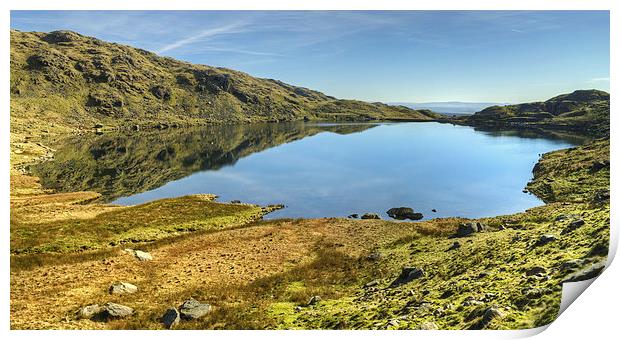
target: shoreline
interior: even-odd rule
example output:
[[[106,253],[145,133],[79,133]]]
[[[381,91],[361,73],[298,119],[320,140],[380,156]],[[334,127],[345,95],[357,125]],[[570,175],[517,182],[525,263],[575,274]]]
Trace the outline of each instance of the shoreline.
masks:
[[[474,220],[489,226],[489,232],[479,233],[479,235],[472,235],[465,240],[475,242],[464,246],[467,248],[480,249],[475,252],[487,251],[487,242],[506,242],[511,245],[510,241],[519,235],[524,239],[525,235],[532,235],[531,237],[541,232],[539,228],[559,228],[554,221],[556,215],[564,210],[569,215],[572,211],[579,211],[583,218],[594,218],[593,229],[597,223],[604,223],[604,216],[608,216],[608,203],[605,208],[605,203],[601,211],[600,208],[589,208],[588,205],[590,203],[564,199],[552,199],[549,203],[530,209],[525,212],[479,219],[437,218],[420,222],[392,222],[387,220],[353,220],[344,218],[303,219],[274,219],[261,220],[262,215],[260,217],[240,223],[224,223],[223,226],[214,229],[196,229],[196,227],[172,227],[173,234],[159,234],[160,231],[147,231],[146,233],[133,234],[129,239],[137,237],[138,243],[131,242],[132,246],[147,250],[155,256],[156,266],[166,266],[161,268],[162,273],[172,272],[174,273],[181,269],[174,266],[167,269],[169,265],[160,262],[167,257],[162,252],[174,251],[181,258],[196,256],[183,250],[173,250],[190,246],[201,242],[213,242],[208,240],[228,237],[227,235],[249,235],[258,233],[262,235],[269,235],[266,229],[276,233],[272,235],[278,235],[277,229],[289,230],[288,232],[279,236],[284,238],[282,242],[287,245],[298,244],[298,247],[311,247],[304,250],[304,254],[298,260],[289,259],[286,261],[296,261],[283,266],[282,263],[272,258],[276,253],[270,250],[265,253],[269,260],[262,260],[263,263],[281,263],[266,272],[264,279],[271,278],[274,275],[293,275],[293,274],[284,274],[294,270],[303,264],[306,265],[318,266],[315,270],[329,278],[333,271],[341,270],[332,267],[323,268],[319,263],[312,264],[316,254],[321,254],[320,248],[313,250],[312,244],[320,241],[313,239],[312,233],[306,236],[310,237],[308,240],[299,243],[284,241],[290,238],[296,238],[308,233],[300,231],[296,226],[304,226],[303,229],[316,230],[322,237],[334,238],[325,251],[336,252],[328,256],[339,258],[341,256],[353,256],[351,259],[342,259],[343,262],[335,267],[348,268],[354,258],[362,259],[375,249],[378,249],[386,257],[376,263],[372,262],[363,265],[358,274],[352,274],[353,281],[345,284],[341,288],[333,288],[329,280],[319,284],[315,288],[310,288],[311,282],[306,282],[304,277],[286,279],[293,280],[288,284],[294,284],[294,280],[303,280],[305,286],[310,285],[304,289],[301,300],[293,298],[293,301],[300,301],[306,299],[307,294],[313,294],[313,291],[322,291],[328,287],[331,287],[335,290],[334,293],[321,292],[322,295],[328,299],[320,305],[325,306],[323,313],[328,313],[322,316],[310,316],[318,312],[313,309],[304,310],[301,312],[293,312],[297,310],[296,303],[273,302],[264,301],[263,297],[243,297],[254,289],[244,285],[237,288],[229,288],[234,290],[230,293],[243,299],[249,299],[248,301],[260,301],[262,313],[268,313],[264,315],[257,315],[256,318],[251,317],[252,322],[258,322],[251,325],[242,323],[232,324],[240,328],[333,328],[329,324],[322,324],[334,316],[329,316],[333,307],[336,311],[338,308],[352,309],[350,313],[355,316],[357,312],[354,306],[349,305],[351,303],[348,296],[374,296],[380,294],[380,290],[368,290],[366,287],[360,291],[356,287],[359,285],[359,280],[370,280],[368,277],[379,263],[390,268],[387,273],[381,274],[381,281],[392,280],[394,274],[403,263],[409,263],[411,260],[405,260],[403,251],[411,247],[420,248],[422,243],[436,243],[427,250],[429,258],[422,252],[416,261],[428,262],[430,267],[424,269],[433,272],[441,267],[430,266],[430,262],[439,264],[446,256],[453,256],[451,252],[446,253],[449,244],[452,244],[455,240],[450,238],[460,225]],[[43,216],[44,223],[55,228],[54,226],[61,226],[70,221],[84,221],[103,219],[113,219],[124,211],[168,202],[176,204],[173,211],[180,208],[189,209],[194,203],[183,202],[189,198],[188,196],[165,200],[167,199],[153,201],[142,205],[118,207],[98,203],[76,204],[76,202],[84,202],[97,193],[74,192],[64,194],[46,192],[41,187],[38,195],[13,195],[13,184],[11,189],[12,234],[11,234],[11,328],[24,328],[24,325],[29,324],[32,327],[44,327],[32,318],[30,314],[16,313],[16,308],[26,308],[28,311],[36,306],[29,307],[27,309],[23,303],[27,303],[29,299],[22,293],[22,284],[31,280],[35,282],[47,281],[45,268],[55,268],[79,276],[85,275],[81,268],[84,266],[97,265],[102,261],[120,261],[120,267],[117,270],[127,267],[127,270],[136,266],[122,263],[128,261],[122,254],[121,249],[126,247],[122,245],[109,246],[107,245],[102,247],[95,244],[90,245],[95,248],[71,250],[71,242],[76,240],[67,239],[59,244],[62,247],[68,247],[66,251],[54,252],[32,252],[23,255],[16,255],[13,252],[15,238],[14,230],[16,225],[13,222],[24,223],[21,227],[28,227],[28,221],[19,222],[18,214],[21,214],[22,218],[29,214],[22,215],[34,206],[20,207],[17,201],[25,199],[27,201],[40,199],[42,204],[35,204],[34,207],[37,210],[37,216]],[[49,321],[52,328],[107,328],[110,326],[119,328],[157,328],[157,323],[150,321],[140,326],[125,324],[124,321],[110,324],[92,322],[89,320],[75,320],[70,315],[81,304],[82,305],[88,301],[83,298],[94,299],[104,303],[106,297],[92,290],[92,287],[88,290],[90,292],[79,300],[69,298],[63,293],[61,294],[68,304],[69,310],[63,309],[60,315],[65,315],[56,321]],[[530,183],[526,187],[529,190],[535,190],[533,193],[544,201],[542,197],[549,194],[546,191],[551,190],[547,186],[546,179],[537,178],[537,172],[543,171],[545,168],[541,163],[546,163],[550,157],[549,155],[564,154],[569,152],[570,149],[580,150],[581,147],[552,151],[539,159],[532,175],[534,176],[533,182],[535,185],[530,189]],[[227,312],[220,316],[214,317],[215,319],[206,322],[206,324],[189,324],[189,328],[218,328],[217,323],[226,320],[230,321],[233,306],[216,297],[215,300],[209,300]],[[337,246],[349,237],[350,230],[357,230],[360,240],[356,246],[346,244],[343,249],[342,246]],[[452,326],[447,323],[439,328],[458,329],[468,327],[469,321],[460,321]],[[526,313],[510,322],[523,322],[540,312]],[[41,215],[41,210],[50,205],[57,209],[47,218],[45,214]],[[419,327],[419,321],[401,322],[401,327],[410,328]],[[154,294],[150,284],[138,281],[140,287],[147,290],[144,294]],[[153,312],[148,312],[157,314],[161,308],[166,306],[150,307],[140,302],[140,306]],[[566,256],[575,256],[570,254],[588,254],[588,249],[576,248]],[[115,299],[117,302],[124,302],[133,306],[140,307],[136,305],[137,301],[132,301],[131,298]],[[264,318],[279,320],[272,326],[257,320]],[[204,225],[205,221],[202,218],[192,219],[197,225]],[[548,227],[542,227],[550,222],[544,222],[543,225],[531,224],[539,222],[531,222],[540,220],[540,221],[552,221]],[[351,328],[367,328],[371,326],[365,322]],[[405,297],[398,293],[397,296],[389,299],[396,299],[394,303],[397,303]],[[192,282],[199,277],[194,274],[184,277]],[[248,256],[241,250],[236,251],[234,256]],[[167,289],[174,293],[181,287],[170,286]],[[143,216],[151,216],[155,211],[142,211]],[[104,281],[92,277],[89,279],[98,282],[97,285],[102,285]],[[559,298],[559,292],[555,290],[550,291],[553,292],[553,299]],[[501,256],[494,256],[497,261],[507,261]],[[143,265],[130,270],[147,270]],[[502,313],[511,315],[510,310],[503,308]],[[363,317],[362,320],[372,321],[375,317]],[[199,261],[190,266],[202,266],[203,262]],[[115,274],[114,277],[122,278],[128,274]],[[224,203],[216,203],[221,206],[236,206]],[[13,171],[14,169],[12,161],[11,182],[13,183]],[[383,235],[381,238],[372,235],[377,232]],[[524,261],[540,261],[540,259],[524,259]],[[601,256],[596,254],[592,261],[596,261]],[[256,240],[268,241],[270,236],[265,239],[262,237]],[[187,210],[183,210],[182,214],[192,217],[191,214],[186,214]],[[482,273],[484,272],[482,269],[470,269]],[[146,313],[151,320],[156,316]],[[542,321],[531,321],[537,326]],[[150,299],[145,295],[140,301]],[[53,245],[53,233],[49,237]],[[441,281],[438,284],[443,287],[446,284]],[[207,296],[202,296],[203,299],[214,299]],[[33,325],[24,320],[30,320],[35,323]],[[295,326],[296,322],[306,326]],[[69,323],[62,321],[69,317]],[[244,266],[252,266],[253,261]],[[583,265],[594,263],[586,261]],[[456,270],[451,268],[444,269],[450,271]],[[287,293],[281,297],[287,299]],[[515,300],[519,296],[509,297]],[[58,297],[49,301],[58,301]],[[290,320],[297,320],[292,325]],[[224,275],[223,272],[213,275]],[[42,298],[38,293],[33,295]],[[233,239],[231,245],[237,243]],[[252,215],[259,211],[253,210]],[[553,313],[546,316],[547,320]],[[544,185],[537,186],[542,181]],[[164,300],[170,299],[174,297],[167,297]],[[227,246],[227,243],[222,244],[223,247]],[[551,260],[555,264],[558,260]],[[37,183],[35,180],[28,183]],[[49,249],[62,249],[53,247]],[[475,321],[470,326],[475,326]],[[525,221],[525,227],[521,225]],[[371,241],[374,237],[377,241]],[[286,251],[290,252],[294,247]],[[514,274],[520,275],[520,271]],[[511,280],[517,279],[517,275]],[[429,276],[429,280],[435,280]],[[559,278],[553,278],[552,282]],[[565,251],[558,248],[558,251]],[[174,219],[170,220],[174,224]],[[342,269],[348,271],[352,269]],[[159,297],[154,298],[159,301]],[[56,314],[52,312],[51,316]],[[484,326],[494,328],[493,326]],[[518,268],[524,267],[519,265]]]

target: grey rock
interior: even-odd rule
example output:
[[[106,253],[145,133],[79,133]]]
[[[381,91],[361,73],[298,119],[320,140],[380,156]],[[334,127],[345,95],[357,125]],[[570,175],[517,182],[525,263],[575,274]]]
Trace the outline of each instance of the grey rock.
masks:
[[[122,305],[114,303],[108,302],[103,307],[102,311],[100,313],[103,319],[123,318],[131,315],[135,312],[132,308]]]
[[[149,261],[153,259],[152,255],[150,253],[138,250],[136,250],[135,249],[134,254],[140,261]]]
[[[485,325],[489,323],[494,319],[503,316],[503,314],[498,308],[494,307],[490,307],[485,310],[483,314],[482,321]]]
[[[185,320],[191,320],[200,318],[212,311],[212,306],[205,303],[201,303],[193,298],[184,302],[179,307],[180,317]]]
[[[373,280],[369,282],[364,285],[364,288],[368,288],[376,286],[380,283],[379,282],[378,280]]]
[[[163,316],[162,315],[161,321],[164,325],[166,328],[170,329],[172,328],[180,322],[180,314],[179,312],[175,307],[168,309]]]
[[[77,317],[80,319],[90,319],[101,312],[102,308],[97,304],[93,304],[91,305],[85,306],[79,309],[77,313]]]
[[[577,219],[581,217],[579,215],[571,214],[559,214],[555,219],[556,222],[573,219]]]
[[[354,218],[354,219],[359,217],[359,215],[357,214],[352,214],[347,217],[349,218]]]
[[[423,218],[423,215],[420,213],[415,213],[413,209],[408,207],[396,207],[398,208],[393,208],[389,209],[386,213],[392,218],[399,220],[403,220],[407,219],[414,220],[418,220]]]
[[[479,222],[466,222],[468,223],[464,223],[460,224],[455,235],[452,236],[455,237],[464,237],[472,234],[477,232],[481,232],[489,230],[488,226]]]
[[[562,281],[562,283],[567,282],[575,282],[582,281],[594,278],[598,276],[603,270],[605,267],[606,263],[605,259],[595,263],[583,269],[569,275],[565,277]]]
[[[379,215],[375,213],[366,213],[361,216],[361,219],[380,219]]]
[[[120,282],[114,284],[110,286],[109,291],[110,294],[129,294],[137,292],[138,288],[138,287],[132,284],[124,282]]]
[[[390,288],[394,288],[407,283],[413,280],[420,278],[424,276],[424,274],[423,270],[415,267],[404,267],[401,272],[401,273],[397,279],[390,284]]]

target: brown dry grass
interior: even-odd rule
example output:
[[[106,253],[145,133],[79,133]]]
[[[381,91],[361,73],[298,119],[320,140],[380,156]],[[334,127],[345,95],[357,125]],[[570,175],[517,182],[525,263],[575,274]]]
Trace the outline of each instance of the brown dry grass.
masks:
[[[376,247],[387,244],[415,230],[416,224],[379,221],[353,221],[333,219],[278,221],[260,223],[251,227],[193,236],[151,249],[154,261],[140,262],[122,251],[100,254],[103,258],[95,258],[68,264],[46,265],[29,270],[16,271],[11,274],[11,328],[159,328],[158,318],[168,307],[176,305],[192,296],[214,304],[220,311],[205,323],[185,326],[212,327],[228,327],[216,322],[223,311],[228,311],[227,316],[238,307],[263,301],[271,289],[282,290],[276,283],[303,276],[318,289],[309,290],[291,299],[301,301],[315,293],[328,294],[330,284],[337,284],[342,280],[357,280],[354,259],[363,257]],[[106,324],[85,320],[74,320],[73,313],[81,306],[92,303],[102,304],[109,301],[125,304],[136,309],[137,314],[126,320]],[[112,296],[107,293],[108,286],[118,279],[136,284],[140,289],[138,293],[125,296]],[[232,318],[227,321],[230,326],[243,327]]]

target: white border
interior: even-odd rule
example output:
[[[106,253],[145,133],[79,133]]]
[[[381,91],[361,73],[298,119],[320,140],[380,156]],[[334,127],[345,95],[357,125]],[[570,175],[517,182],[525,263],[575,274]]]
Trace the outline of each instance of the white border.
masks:
[[[613,92],[618,81],[618,66],[614,61],[619,60],[618,47],[620,17],[618,13],[620,1],[606,0],[524,0],[511,2],[480,0],[459,1],[455,0],[412,1],[384,0],[379,1],[357,0],[315,0],[304,3],[279,0],[260,1],[236,0],[218,1],[198,3],[190,0],[163,1],[159,0],[141,0],[127,1],[111,0],[88,3],[84,1],[70,0],[40,1],[23,0],[14,2],[2,1],[0,21],[4,29],[2,33],[2,89],[0,93],[3,105],[0,127],[3,146],[0,150],[0,162],[4,171],[0,171],[0,187],[3,193],[0,206],[2,219],[2,254],[9,253],[9,98],[9,9],[78,9],[91,10],[98,9],[155,10],[210,9],[214,10],[235,9],[258,10],[278,9],[301,10],[373,9],[392,10],[549,10],[611,10],[611,75],[612,111],[611,119],[612,131],[617,131],[618,109]],[[369,338],[378,336],[397,339],[414,337],[450,338],[454,337],[478,339],[505,337],[521,337],[535,334],[543,329],[523,331],[426,331],[421,332],[401,331],[380,332],[362,331],[353,332],[341,331],[305,331],[289,332],[267,331],[260,332],[246,331],[232,331],[212,333],[186,331],[171,333],[163,331],[115,331],[85,332],[13,331],[6,334],[13,338],[41,336],[60,339],[81,337],[85,335],[96,339],[113,336],[140,338],[179,336],[194,338],[212,336],[229,338],[246,336],[259,339],[291,337],[313,339],[317,336],[331,338],[346,336]],[[620,301],[619,284],[620,270],[617,265],[607,269],[600,280],[596,280],[580,299],[556,320],[542,336],[546,337],[565,338],[607,336],[616,330],[617,317],[616,306]],[[4,280],[1,284],[4,307],[0,312],[0,321],[7,332],[9,328],[9,256],[2,256],[1,264]],[[618,215],[613,208],[611,212],[612,242],[609,262],[614,257],[618,242]],[[617,193],[618,172],[611,172],[612,192]],[[618,165],[618,153],[614,151],[611,162]],[[612,194],[612,206],[617,206],[617,197]],[[612,135],[612,145],[616,145],[618,137]]]

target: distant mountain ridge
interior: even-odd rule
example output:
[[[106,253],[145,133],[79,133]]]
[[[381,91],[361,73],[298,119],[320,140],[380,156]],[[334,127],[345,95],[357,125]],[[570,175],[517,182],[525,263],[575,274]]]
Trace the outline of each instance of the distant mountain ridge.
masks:
[[[485,108],[492,106],[497,106],[508,105],[511,103],[483,102],[469,102],[449,101],[444,102],[423,102],[419,103],[409,102],[391,102],[387,104],[403,106],[418,110],[429,110],[443,114],[457,114],[459,115],[472,114]]]
[[[69,31],[57,31],[46,33],[11,30],[10,70],[11,74],[11,127],[26,129],[36,123],[45,127],[52,123],[68,127],[89,128],[95,125],[128,125],[171,124],[314,120],[340,120],[351,121],[374,120],[432,120],[438,116],[430,111],[419,111],[404,107],[353,100],[341,100],[307,88],[290,85],[277,80],[257,78],[241,72],[228,69],[193,64],[165,57],[140,49],[104,41]]]

